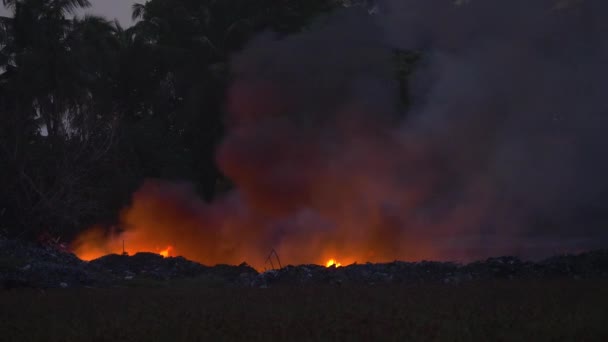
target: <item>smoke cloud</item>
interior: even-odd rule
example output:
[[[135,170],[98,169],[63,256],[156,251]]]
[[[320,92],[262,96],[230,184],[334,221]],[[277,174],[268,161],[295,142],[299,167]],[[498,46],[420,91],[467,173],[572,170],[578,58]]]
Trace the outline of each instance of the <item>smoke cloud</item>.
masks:
[[[488,193],[486,216],[479,224],[481,239],[492,237],[508,251],[539,255],[571,249],[583,249],[606,244],[606,174],[608,163],[601,157],[606,145],[603,135],[608,125],[608,107],[602,94],[607,85],[608,65],[608,25],[601,18],[608,8],[604,1],[468,1],[459,6],[418,1],[390,1],[385,3],[387,35],[390,42],[399,47],[424,50],[426,58],[412,82],[416,95],[410,119],[404,126],[404,132],[419,132],[432,139],[437,149],[448,155],[450,168],[458,173],[457,177],[466,189],[479,182]]]
[[[528,258],[604,246],[608,243],[606,207],[608,161],[602,157],[607,144],[603,136],[608,125],[608,105],[603,95],[608,86],[608,24],[603,18],[608,8],[606,1],[458,1],[378,0],[374,13],[356,6],[322,18],[304,33],[280,39],[268,32],[256,38],[231,62],[235,79],[228,98],[228,135],[216,154],[219,166],[235,184],[235,190],[213,204],[199,201],[188,186],[149,180],[135,196],[132,206],[121,215],[125,232],[106,235],[88,232],[75,243],[76,252],[111,250],[126,235],[134,248],[162,248],[170,244],[178,254],[206,263],[238,263],[244,260],[261,269],[269,250],[275,248],[285,263],[323,263],[331,257],[344,264],[353,262],[432,259],[467,260],[495,255],[513,254]],[[410,107],[400,110],[395,66],[391,51],[396,48],[420,53],[421,57],[410,80]]]

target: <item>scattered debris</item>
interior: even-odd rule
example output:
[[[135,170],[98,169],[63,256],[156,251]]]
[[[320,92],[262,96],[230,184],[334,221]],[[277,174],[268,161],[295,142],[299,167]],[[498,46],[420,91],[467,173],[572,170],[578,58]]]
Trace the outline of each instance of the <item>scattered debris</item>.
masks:
[[[278,260],[278,255],[274,255],[280,268],[259,273],[245,262],[237,266],[227,265],[206,266],[180,257],[165,257],[152,253],[138,253],[132,256],[111,254],[89,262],[84,262],[71,253],[49,244],[36,244],[4,239],[0,241],[0,282],[5,289],[30,287],[31,288],[104,287],[121,286],[126,281],[137,279],[146,279],[154,281],[163,281],[192,278],[210,279],[223,286],[267,288],[277,286],[364,284],[368,285],[394,283],[405,284],[438,283],[454,285],[473,280],[558,278],[585,279],[608,278],[608,250],[599,250],[573,255],[559,255],[537,262],[525,261],[509,256],[488,259],[463,265],[449,262],[401,262],[356,264],[340,267],[326,267],[318,265],[281,266]]]
[[[277,262],[279,271],[282,267],[279,256],[278,255],[274,248],[270,251],[270,252],[265,262],[266,265],[270,264],[271,268],[271,270],[276,270],[273,260],[273,256],[274,256],[274,260]]]

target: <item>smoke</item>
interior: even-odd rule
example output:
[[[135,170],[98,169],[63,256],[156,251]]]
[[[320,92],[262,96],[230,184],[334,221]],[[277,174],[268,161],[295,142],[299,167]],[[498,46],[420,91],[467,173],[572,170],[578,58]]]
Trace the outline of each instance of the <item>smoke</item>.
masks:
[[[533,254],[605,245],[607,236],[605,232],[607,183],[605,179],[608,163],[601,157],[606,145],[603,135],[608,125],[608,106],[603,98],[608,68],[608,26],[602,18],[608,5],[600,1],[469,1],[454,7],[449,2],[387,1],[385,15],[388,40],[398,47],[424,50],[425,60],[411,83],[416,96],[409,120],[404,126],[404,133],[419,132],[433,140],[437,148],[449,156],[449,164],[466,190],[479,181],[488,192],[489,206],[480,236],[494,237],[505,250]]]
[[[199,201],[188,186],[149,181],[134,197],[133,205],[122,214],[125,232],[106,240],[114,244],[128,233],[136,246],[173,245],[178,254],[207,263],[247,261],[260,269],[269,250],[275,248],[285,263],[323,263],[329,258],[338,258],[338,262],[437,259],[466,260],[507,253],[533,258],[554,253],[606,246],[608,236],[604,233],[608,162],[602,156],[607,143],[602,137],[608,123],[608,108],[603,92],[608,86],[608,26],[602,18],[608,7],[603,1],[456,1],[388,0],[375,4],[377,11],[349,8],[322,18],[302,34],[279,39],[269,32],[256,38],[231,62],[235,79],[228,96],[228,134],[217,153],[217,164],[235,184],[235,191],[210,204]],[[395,66],[391,51],[394,47],[422,54],[409,83],[411,102],[407,110],[400,110]],[[81,251],[88,249],[86,241],[77,243]]]

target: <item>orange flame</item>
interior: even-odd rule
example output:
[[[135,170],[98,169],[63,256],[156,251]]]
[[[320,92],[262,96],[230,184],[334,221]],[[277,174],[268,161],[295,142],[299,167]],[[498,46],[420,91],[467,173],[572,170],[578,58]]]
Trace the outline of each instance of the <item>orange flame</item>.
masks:
[[[385,129],[374,116],[366,118],[355,105],[341,108],[326,130],[303,130],[299,123],[280,119],[291,99],[271,84],[265,85],[244,83],[237,84],[229,93],[230,129],[216,153],[216,163],[235,188],[210,203],[200,198],[192,184],[148,180],[134,193],[131,203],[119,215],[119,231],[96,228],[84,232],[70,245],[73,252],[82,259],[89,260],[111,253],[120,254],[124,251],[130,254],[145,251],[160,253],[162,246],[179,246],[179,250],[169,252],[205,264],[238,264],[246,262],[259,270],[264,269],[269,250],[276,250],[284,264],[325,263],[339,254],[342,265],[353,262],[380,262],[398,259],[436,258],[436,236],[449,233],[459,217],[448,217],[445,227],[429,227],[430,221],[415,209],[433,198],[435,182],[434,163],[424,144],[408,143],[393,139],[393,134],[376,134]],[[277,116],[277,121],[268,122],[267,113]],[[406,169],[409,176],[402,177]]]
[[[343,265],[335,260],[335,259],[331,258],[333,259],[329,259],[326,263],[326,267],[330,267],[334,266],[336,267],[340,267]]]
[[[159,252],[159,254],[165,258],[169,257],[170,256],[170,252],[174,249],[173,248],[172,246],[168,246],[167,248]]]
[[[317,263],[325,266],[331,258],[329,265],[339,266],[355,262],[376,262],[389,261],[400,257],[407,259],[432,256],[432,251],[419,241],[415,244],[403,239],[399,239],[393,231],[373,214],[352,219],[347,213],[343,217],[335,215],[331,210],[338,201],[319,204],[317,211],[303,211],[286,221],[271,221],[280,225],[269,224],[267,212],[256,207],[248,207],[243,204],[244,198],[233,195],[222,199],[210,205],[197,198],[192,188],[178,184],[153,181],[148,181],[135,193],[131,204],[121,212],[119,228],[108,228],[97,226],[83,232],[71,243],[71,249],[79,258],[88,261],[110,254],[135,254],[139,252],[151,252],[166,256],[180,256],[208,265],[221,263],[238,264],[246,262],[259,270],[263,270],[269,249],[276,249],[282,261],[292,264]],[[334,222],[336,226],[330,230],[323,215]],[[281,225],[287,225],[290,229],[277,236]],[[396,243],[403,247],[399,250],[392,248]],[[358,227],[351,231],[344,227]],[[336,255],[341,255],[338,263]]]

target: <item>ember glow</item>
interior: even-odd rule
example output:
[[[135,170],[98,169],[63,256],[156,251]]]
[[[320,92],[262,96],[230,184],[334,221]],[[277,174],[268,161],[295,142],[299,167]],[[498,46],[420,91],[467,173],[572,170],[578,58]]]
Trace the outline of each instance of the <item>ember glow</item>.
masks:
[[[170,246],[169,245],[166,249],[162,250],[157,254],[159,254],[164,257],[166,258],[169,257],[171,252],[173,248]]]
[[[584,208],[606,196],[600,186],[608,166],[594,167],[601,158],[580,153],[604,140],[605,128],[605,77],[600,77],[605,67],[605,44],[593,49],[597,42],[606,42],[604,33],[581,41],[577,34],[595,30],[570,12],[549,12],[538,2],[515,5],[472,1],[456,9],[451,1],[387,1],[392,9],[380,22],[366,12],[338,15],[302,33],[278,39],[273,35],[259,35],[229,61],[234,80],[227,94],[226,135],[216,151],[216,164],[235,187],[209,203],[201,200],[192,184],[146,179],[120,216],[116,227],[94,227],[80,234],[71,247],[80,258],[88,260],[110,253],[129,252],[150,251],[178,255],[206,264],[246,262],[262,271],[270,251],[275,250],[283,265],[313,263],[322,265],[357,262],[388,262],[396,260],[441,260],[464,261],[499,255],[534,257],[566,252],[594,241],[587,236],[572,243],[570,221],[578,224],[581,217],[571,208]],[[386,41],[404,51],[423,51],[422,61],[409,80],[412,94],[407,111],[396,105],[395,69]],[[487,31],[488,18],[502,18]],[[442,13],[442,23],[435,24],[437,13]],[[332,54],[318,54],[331,48]],[[580,89],[598,89],[591,93]]]
[[[72,244],[72,251],[83,260],[91,260],[111,253],[120,254],[124,251],[131,255],[140,252],[151,252],[163,255],[180,256],[209,265],[221,263],[238,264],[245,262],[260,270],[267,266],[264,262],[270,250],[275,249],[283,265],[312,263],[326,265],[330,258],[338,265],[335,255],[341,255],[340,263],[392,261],[398,253],[403,258],[416,258],[434,255],[431,249],[424,255],[420,244],[405,248],[409,244],[404,239],[398,240],[398,234],[389,239],[378,234],[382,232],[393,234],[397,232],[381,226],[375,215],[359,217],[359,223],[355,226],[355,220],[347,216],[342,218],[334,211],[339,209],[329,205],[323,210],[333,222],[322,217],[320,203],[317,210],[299,210],[286,218],[281,215],[271,216],[264,210],[247,204],[239,193],[231,193],[221,200],[210,204],[198,198],[191,187],[186,184],[178,184],[149,180],[133,196],[132,204],[122,212],[119,228],[94,227],[82,233]],[[396,247],[397,241],[402,241],[404,248],[400,253]],[[358,233],[350,233],[347,227],[357,227]],[[157,246],[171,246],[163,250]]]
[[[326,267],[330,267],[334,266],[337,267],[341,267],[342,265],[342,264],[333,259],[331,259],[326,262]]]

